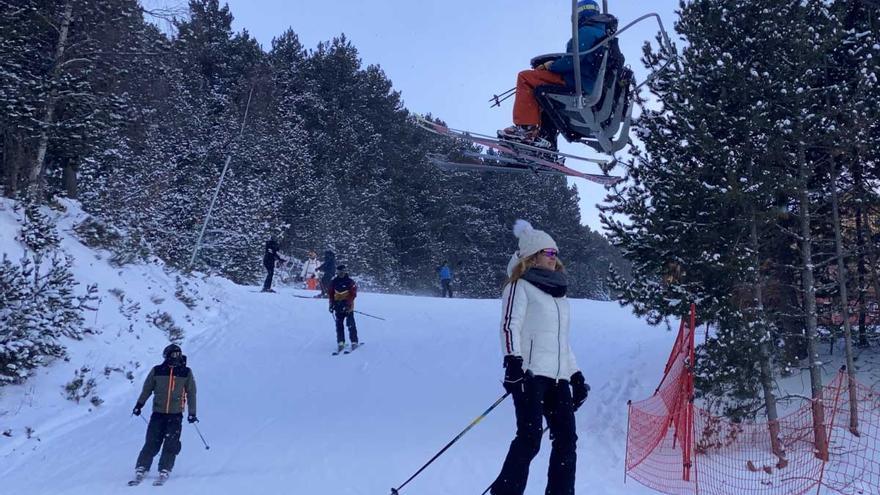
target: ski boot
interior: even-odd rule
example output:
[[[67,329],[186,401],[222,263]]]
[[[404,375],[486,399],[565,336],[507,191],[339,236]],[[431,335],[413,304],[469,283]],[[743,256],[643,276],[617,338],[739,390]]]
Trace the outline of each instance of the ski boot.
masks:
[[[168,479],[170,475],[170,471],[166,470],[161,470],[159,473],[158,479],[155,480],[153,484],[155,486],[160,486],[165,484],[165,483]]]
[[[145,477],[146,471],[143,467],[138,467],[136,469],[134,478],[128,482],[128,486],[135,486],[141,483]]]
[[[540,127],[533,125],[514,125],[497,131],[498,138],[503,141],[507,141],[516,142],[535,147],[551,150],[553,146],[551,142],[540,136]]]

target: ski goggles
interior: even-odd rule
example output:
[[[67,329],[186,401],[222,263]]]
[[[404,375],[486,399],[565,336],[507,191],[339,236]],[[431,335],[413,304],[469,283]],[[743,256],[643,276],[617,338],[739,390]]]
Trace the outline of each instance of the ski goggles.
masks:
[[[554,249],[545,249],[540,251],[540,253],[549,258],[556,258],[558,255],[558,250]]]

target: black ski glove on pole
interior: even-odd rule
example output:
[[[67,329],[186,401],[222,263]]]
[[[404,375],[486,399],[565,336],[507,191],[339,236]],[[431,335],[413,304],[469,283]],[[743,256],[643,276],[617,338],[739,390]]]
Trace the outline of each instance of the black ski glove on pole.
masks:
[[[570,383],[572,390],[572,395],[574,411],[577,411],[587,398],[590,390],[590,386],[585,381],[583,374],[579,371],[578,371],[572,375],[570,379]]]
[[[504,389],[510,393],[521,392],[523,389],[525,374],[523,370],[523,359],[519,356],[508,355],[504,357],[505,377],[503,385]]]
[[[140,416],[143,406],[143,404],[137,403],[133,409],[132,414],[136,416]]]
[[[188,423],[195,423],[200,422],[195,414],[190,414],[187,419]]]

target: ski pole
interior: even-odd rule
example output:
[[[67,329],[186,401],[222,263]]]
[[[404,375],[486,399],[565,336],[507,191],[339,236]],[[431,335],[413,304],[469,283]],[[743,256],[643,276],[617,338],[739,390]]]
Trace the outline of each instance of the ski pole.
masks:
[[[447,444],[413,475],[397,488],[391,488],[391,495],[399,495],[399,490],[405,486],[416,477],[455,443],[463,436],[474,426],[482,420],[510,394],[509,392],[505,392],[501,397],[494,402],[491,406],[475,419],[460,433]]]
[[[491,108],[496,106],[500,106],[501,103],[512,96],[517,89],[514,87],[500,94],[494,95],[490,98],[489,103],[493,102],[495,103],[489,107]]]
[[[491,489],[494,485],[494,481],[495,482],[494,480],[482,493],[481,495],[486,495]],[[549,429],[549,425],[545,427],[542,432],[542,436]]]
[[[385,319],[381,317],[376,316],[366,313],[356,310],[354,312],[362,315],[380,320],[385,321]]]
[[[201,433],[196,423],[192,423],[201,439],[201,440],[205,446],[206,450],[210,448],[206,441],[204,437]]]

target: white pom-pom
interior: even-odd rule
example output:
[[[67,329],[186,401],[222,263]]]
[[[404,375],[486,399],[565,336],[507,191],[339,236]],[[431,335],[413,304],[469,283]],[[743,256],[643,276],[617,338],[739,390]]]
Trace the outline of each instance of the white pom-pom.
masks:
[[[519,238],[525,233],[534,230],[532,226],[528,221],[521,219],[517,219],[514,224],[513,228],[513,232],[516,237]]]

